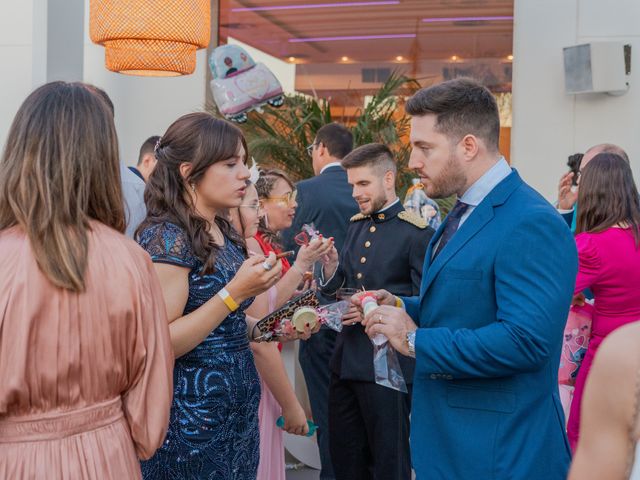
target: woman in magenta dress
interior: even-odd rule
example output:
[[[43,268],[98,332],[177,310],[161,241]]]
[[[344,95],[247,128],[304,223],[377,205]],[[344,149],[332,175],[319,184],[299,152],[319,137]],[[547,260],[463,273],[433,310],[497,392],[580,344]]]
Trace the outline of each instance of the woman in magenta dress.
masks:
[[[576,380],[574,396],[571,407],[567,430],[572,450],[576,447],[579,435],[581,400],[584,387],[594,357],[599,346],[605,337],[620,326],[640,320],[640,200],[629,164],[616,154],[598,154],[583,169],[580,180],[576,237],[579,257],[579,268],[575,290],[577,297],[586,288],[592,289],[595,299],[595,306],[590,343]],[[629,382],[636,381],[630,377]]]

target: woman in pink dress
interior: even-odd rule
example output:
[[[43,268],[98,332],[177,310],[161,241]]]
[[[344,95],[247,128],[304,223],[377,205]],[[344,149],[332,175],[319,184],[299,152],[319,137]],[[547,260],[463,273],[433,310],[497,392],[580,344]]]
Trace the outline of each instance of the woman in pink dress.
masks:
[[[571,448],[575,451],[579,436],[581,401],[584,387],[594,357],[601,342],[613,331],[623,325],[640,320],[640,200],[629,164],[616,154],[603,153],[596,156],[585,166],[581,174],[580,183],[576,237],[579,257],[579,268],[575,289],[578,301],[582,291],[588,288],[594,293],[595,305],[590,342],[575,383],[575,389],[567,429]],[[629,378],[629,382],[634,382],[635,378]]]
[[[133,241],[124,236],[125,220],[119,171],[118,148],[112,114],[106,104],[87,85],[56,82],[42,86],[28,97],[15,116],[0,163],[0,328],[0,479],[81,479],[120,480],[141,478],[138,458],[149,458],[161,444],[167,428],[171,400],[173,355],[161,289],[148,255]]]
[[[278,347],[277,343],[251,343],[260,377],[262,393],[259,406],[260,456],[257,479],[285,480],[285,472],[283,430],[276,426],[276,419],[282,415],[285,419],[284,431],[302,436],[308,432],[307,417],[289,381]],[[294,295],[302,280],[303,273],[312,268],[313,263],[329,251],[333,242],[323,245],[319,240],[301,248],[294,263],[285,270],[283,260],[283,275],[278,283],[262,294],[257,296],[252,305],[247,310],[247,314],[257,318],[262,318],[280,307]],[[245,237],[250,254],[268,254],[271,250],[265,250],[255,238],[263,212],[256,188],[250,184],[247,189],[242,205],[230,212],[234,227]],[[284,174],[274,176],[266,172],[260,175],[258,182],[262,189],[285,195],[293,191],[293,186]],[[271,212],[272,224],[277,227],[282,224],[290,225],[290,210],[295,208],[295,202],[284,202],[274,206],[265,206]],[[312,331],[301,334],[299,338],[308,339]]]

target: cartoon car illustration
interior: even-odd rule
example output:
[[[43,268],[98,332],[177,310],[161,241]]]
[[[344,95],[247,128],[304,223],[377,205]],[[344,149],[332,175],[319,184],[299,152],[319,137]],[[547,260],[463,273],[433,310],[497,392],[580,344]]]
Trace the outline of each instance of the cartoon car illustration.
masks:
[[[229,120],[240,123],[246,122],[248,112],[252,110],[258,110],[262,105],[267,104],[278,107],[284,103],[283,91],[279,82],[270,70],[262,63],[255,63],[251,57],[242,47],[235,45],[224,45],[214,49],[209,60],[209,65],[213,75],[211,87],[215,102],[220,112]]]

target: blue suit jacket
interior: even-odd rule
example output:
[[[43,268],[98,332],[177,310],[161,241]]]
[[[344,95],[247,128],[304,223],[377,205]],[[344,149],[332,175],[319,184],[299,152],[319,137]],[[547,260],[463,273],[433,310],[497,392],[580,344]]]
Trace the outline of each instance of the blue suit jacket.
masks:
[[[572,296],[578,263],[575,242],[566,224],[551,205],[529,186],[513,171],[477,206],[436,259],[431,263],[433,245],[442,234],[442,227],[434,236],[427,251],[420,296],[404,298],[407,311],[419,327],[416,336],[416,367],[414,379],[411,430],[412,460],[419,480],[426,479],[496,479],[549,480],[566,478],[570,457],[570,450],[565,436],[564,417],[558,393],[557,375],[564,328]]]

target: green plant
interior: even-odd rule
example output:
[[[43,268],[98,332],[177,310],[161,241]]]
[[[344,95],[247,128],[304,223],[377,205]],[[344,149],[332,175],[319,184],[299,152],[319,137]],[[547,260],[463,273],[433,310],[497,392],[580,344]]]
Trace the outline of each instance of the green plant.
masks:
[[[333,121],[330,102],[323,99],[318,99],[302,94],[285,95],[284,104],[278,108],[266,105],[259,112],[253,111],[249,113],[247,122],[239,125],[246,137],[250,154],[260,164],[283,169],[296,181],[313,176],[311,161],[306,149],[314,140],[317,132],[322,126]],[[407,166],[411,149],[408,139],[410,127],[410,120],[401,107],[405,99],[420,88],[420,84],[415,80],[394,72],[389,78],[369,100],[363,108],[357,110],[352,117],[341,118],[341,121],[350,128],[354,136],[354,145],[358,146],[374,142],[384,143],[393,151],[398,165],[398,194],[403,198],[415,175]],[[443,213],[448,212],[456,199],[437,200]],[[215,116],[221,116],[213,105],[209,109]]]

